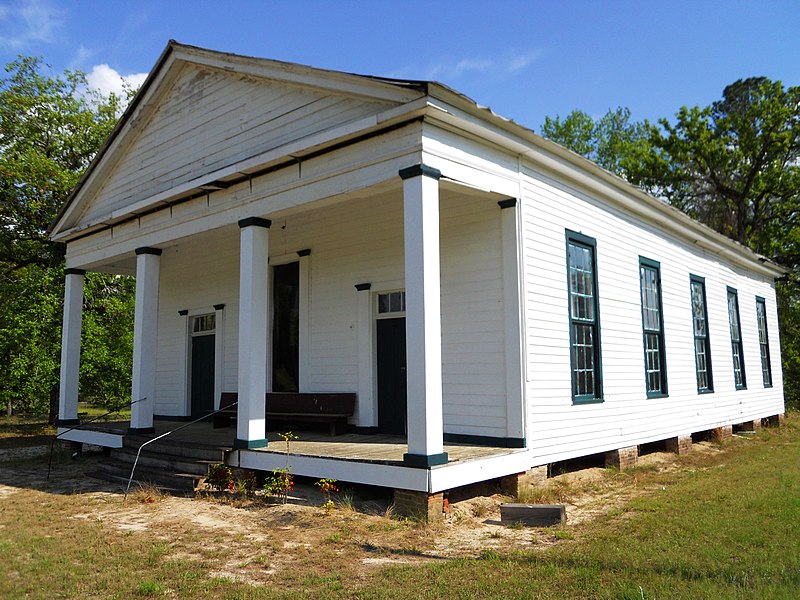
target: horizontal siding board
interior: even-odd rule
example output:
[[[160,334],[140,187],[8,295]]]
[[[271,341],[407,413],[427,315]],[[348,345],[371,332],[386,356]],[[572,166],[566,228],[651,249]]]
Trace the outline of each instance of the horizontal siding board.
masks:
[[[762,276],[752,275],[686,242],[677,240],[581,191],[572,188],[528,167],[524,168],[522,217],[527,341],[529,443],[534,450],[537,464],[662,439],[727,423],[739,422],[784,411],[780,387],[764,390],[761,381],[755,314],[755,294],[766,297],[771,336],[775,327],[769,319],[776,320],[773,284]],[[565,244],[565,228],[581,232],[597,240],[597,271],[604,392],[604,403],[574,406],[571,399]],[[640,256],[660,261],[669,397],[647,399],[645,391],[638,262]],[[689,288],[689,273],[705,276],[715,393],[697,394]],[[738,287],[748,390],[734,390],[726,300],[726,286]]]

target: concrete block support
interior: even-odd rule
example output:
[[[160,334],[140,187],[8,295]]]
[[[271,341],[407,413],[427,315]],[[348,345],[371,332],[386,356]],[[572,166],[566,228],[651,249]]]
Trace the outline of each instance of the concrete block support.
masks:
[[[764,420],[767,427],[782,427],[785,423],[785,414],[778,414],[765,418]]]
[[[547,482],[547,465],[542,465],[531,469],[525,472],[506,476],[500,479],[500,487],[503,493],[513,497],[517,497],[526,490],[537,487]]]
[[[733,427],[730,425],[724,425],[710,430],[710,436],[713,441],[718,443],[722,443],[727,441],[731,439],[733,434]]]
[[[622,470],[634,467],[636,466],[638,455],[638,446],[632,446],[630,447],[622,448],[615,450],[609,451],[605,453],[605,466],[616,468]]]
[[[396,515],[417,519],[426,522],[435,522],[443,519],[444,501],[444,495],[442,492],[433,494],[423,492],[407,490],[395,489],[394,494],[394,511]]]
[[[692,451],[692,438],[690,433],[685,435],[681,435],[673,438],[666,439],[665,444],[667,452],[672,452],[679,455],[687,454]]]
[[[755,432],[761,429],[761,419],[755,419],[757,420],[748,421],[741,423],[737,425],[737,430],[745,432]]]

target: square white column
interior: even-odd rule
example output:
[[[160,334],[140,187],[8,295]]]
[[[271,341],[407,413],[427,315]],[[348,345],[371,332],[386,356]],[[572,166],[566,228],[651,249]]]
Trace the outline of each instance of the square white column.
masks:
[[[357,334],[358,360],[358,379],[357,402],[355,418],[356,426],[360,432],[377,432],[377,408],[373,390],[374,382],[373,369],[373,329],[375,325],[371,303],[373,297],[371,293],[371,283],[365,282],[354,285],[357,292],[358,325]]]
[[[60,374],[58,426],[65,427],[72,427],[79,424],[78,415],[79,380],[83,296],[85,271],[79,269],[67,268],[65,272],[65,281]]]
[[[516,199],[498,201],[501,212],[502,257],[503,265],[503,293],[506,381],[506,395],[507,443],[513,447],[525,447],[525,405],[524,401],[523,324],[519,234],[519,218],[518,203]]]
[[[233,446],[237,448],[259,448],[267,445],[265,408],[267,387],[268,318],[270,313],[268,281],[269,230],[271,220],[259,218],[248,218],[239,221],[240,233],[239,337],[238,356],[238,390],[237,435]]]
[[[404,455],[404,462],[410,466],[426,468],[446,463],[448,458],[443,449],[443,431],[440,276],[439,219],[439,171],[423,164],[400,170],[403,181],[404,203],[404,229],[406,308],[407,400],[408,453]]]
[[[136,249],[136,284],[135,299],[131,418],[130,431],[138,433],[152,433],[155,396],[155,389],[159,284],[160,257],[162,250],[157,248],[141,247]]]

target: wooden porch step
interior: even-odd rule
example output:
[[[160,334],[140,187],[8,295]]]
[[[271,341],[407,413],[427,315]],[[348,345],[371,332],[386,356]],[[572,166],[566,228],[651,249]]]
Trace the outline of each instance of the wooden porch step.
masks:
[[[164,491],[180,494],[193,493],[204,478],[195,474],[163,472],[137,466],[133,481],[134,484],[154,485]],[[98,464],[98,470],[89,474],[93,477],[127,486],[131,468],[130,464],[113,461],[103,461]]]
[[[190,458],[168,454],[163,454],[156,450],[152,450],[148,447],[139,454],[138,468],[148,468],[168,472],[176,472],[187,473],[204,477],[207,473],[210,465],[221,462],[221,459],[213,460]],[[137,452],[134,448],[124,448],[118,449],[113,449],[110,455],[112,459],[133,466]]]
[[[184,440],[174,440],[162,439],[145,447],[143,452],[154,453],[162,455],[217,462],[223,462],[226,452],[232,449],[228,447],[194,442],[188,442]],[[142,444],[151,439],[145,436],[136,436],[126,435],[123,439],[123,448],[131,449],[135,453]]]

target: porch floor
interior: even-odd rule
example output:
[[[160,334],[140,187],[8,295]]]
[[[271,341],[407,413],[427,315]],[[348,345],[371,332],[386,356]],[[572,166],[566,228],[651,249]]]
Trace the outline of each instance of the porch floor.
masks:
[[[298,438],[290,442],[290,453],[294,455],[375,463],[402,465],[403,454],[407,452],[407,440],[403,437],[383,434],[367,435],[350,433],[331,437],[327,432],[303,430],[292,430]],[[200,422],[188,426],[163,439],[169,443],[179,443],[226,448],[232,448],[236,432],[235,426],[214,428],[211,423]],[[513,453],[517,450],[501,447],[481,446],[449,443],[444,445],[444,451],[448,453],[448,463],[477,459]],[[114,422],[93,423],[84,429],[126,435],[129,424],[126,420]],[[283,454],[288,450],[278,430],[267,433],[268,447],[250,451]],[[150,435],[154,437],[181,427],[184,423],[155,419],[154,424],[155,434]]]

